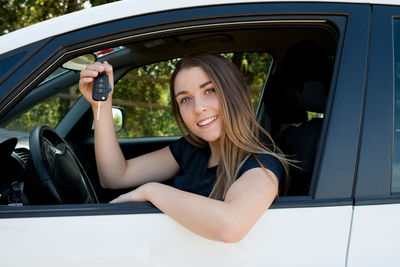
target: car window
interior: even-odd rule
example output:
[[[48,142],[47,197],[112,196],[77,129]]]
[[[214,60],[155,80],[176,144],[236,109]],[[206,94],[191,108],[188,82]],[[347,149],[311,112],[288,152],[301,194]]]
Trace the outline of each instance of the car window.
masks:
[[[18,130],[28,132],[32,130],[37,125],[46,125],[52,128],[55,128],[68,112],[81,95],[78,85],[79,74],[78,69],[68,69],[63,66],[60,66],[43,80],[36,89],[31,92],[15,111],[15,116],[6,123],[5,128],[11,130]],[[109,49],[97,51],[92,54],[98,59],[96,60],[102,60],[102,57],[126,49],[122,46],[117,46]]]
[[[56,127],[60,121],[71,108],[81,95],[78,88],[78,83],[63,89],[45,98],[30,108],[27,103],[29,109],[19,114],[10,121],[5,127],[6,129],[30,132],[36,125],[46,125],[52,128]],[[37,88],[38,92],[32,91],[30,98],[34,99],[36,94],[40,98],[40,88]]]
[[[116,83],[113,98],[113,105],[124,107],[126,114],[125,129],[119,133],[119,137],[148,137],[177,136],[181,134],[176,124],[172,113],[169,88],[169,80],[174,70],[176,62],[180,59],[176,58],[160,62],[139,67],[130,71],[125,75]],[[262,87],[264,83],[272,61],[272,56],[265,52],[245,52],[241,53],[224,53],[223,55],[234,62],[245,78],[250,91],[253,104],[255,111],[258,104]]]
[[[257,118],[273,139],[283,153],[299,164],[289,170],[291,181],[288,189],[280,195],[309,195],[312,178],[323,123],[329,114],[325,114],[337,44],[337,37],[329,31],[320,28],[307,27],[303,29],[284,27],[279,32],[286,39],[277,39],[279,45],[271,45],[266,41],[262,44],[234,47],[219,48],[219,41],[214,44],[222,54],[235,64],[244,77],[250,91],[254,109],[258,112]],[[202,33],[201,38],[196,34],[187,35],[165,36],[163,44],[170,44],[175,50],[170,51],[157,47],[147,50],[148,40],[126,44],[126,48],[103,59],[113,64],[117,79],[113,94],[113,105],[125,108],[125,127],[117,136],[121,138],[130,138],[133,140],[121,140],[121,148],[128,159],[166,145],[175,138],[163,138],[136,140],[132,138],[177,136],[181,134],[178,129],[172,113],[169,91],[169,80],[177,62],[183,53],[175,47],[175,38],[184,43],[192,44],[190,40],[204,40],[198,46],[209,45],[209,36]],[[79,101],[74,105],[80,95],[78,87],[79,73],[69,71],[60,73],[56,71],[25,97],[13,110],[14,114],[19,114],[7,125],[7,129],[16,129],[28,132],[36,125],[46,125],[54,128],[71,108],[74,107],[63,122],[75,123],[67,133],[66,137],[84,148],[77,151],[96,189],[99,193],[101,202],[111,201],[114,192],[104,192],[98,182],[96,168],[90,135],[90,128],[93,123],[93,114],[85,101]],[[242,30],[229,32],[233,36],[227,40],[247,40],[252,31]],[[257,35],[269,36],[268,41],[275,35],[275,28],[264,28],[256,31]]]
[[[394,22],[394,89],[395,93],[394,108],[395,112],[394,117],[394,147],[392,177],[392,192],[400,192],[400,148],[399,150],[400,142],[400,19],[395,19]]]

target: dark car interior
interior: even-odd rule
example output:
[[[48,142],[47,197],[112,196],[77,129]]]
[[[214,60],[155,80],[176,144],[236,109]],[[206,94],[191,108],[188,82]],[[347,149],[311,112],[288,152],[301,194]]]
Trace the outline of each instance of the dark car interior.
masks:
[[[244,52],[267,52],[272,56],[273,62],[263,86],[258,107],[255,115],[259,122],[271,135],[280,149],[292,160],[293,164],[290,168],[290,178],[287,191],[282,192],[282,196],[305,196],[311,194],[312,183],[318,164],[318,151],[322,150],[323,134],[323,126],[329,114],[330,88],[338,41],[335,28],[325,21],[303,23],[275,23],[257,26],[190,31],[161,35],[145,40],[137,40],[122,44],[125,48],[101,57],[101,61],[106,60],[113,65],[116,81],[121,78],[130,70],[141,66],[171,59],[182,57],[186,54],[198,51],[209,51],[219,53],[233,53],[237,55]],[[1,160],[0,205],[17,204],[29,205],[44,204],[63,204],[106,203],[125,190],[105,190],[99,184],[94,154],[93,137],[93,114],[88,104],[80,98],[55,128],[40,126],[29,132],[7,129],[7,124],[22,112],[29,110],[37,103],[56,94],[66,86],[77,84],[79,80],[79,71],[67,71],[41,84],[21,101],[4,117],[0,120],[1,132],[0,156]],[[136,138],[121,138],[120,144],[126,159],[166,146],[178,137],[168,137]]]

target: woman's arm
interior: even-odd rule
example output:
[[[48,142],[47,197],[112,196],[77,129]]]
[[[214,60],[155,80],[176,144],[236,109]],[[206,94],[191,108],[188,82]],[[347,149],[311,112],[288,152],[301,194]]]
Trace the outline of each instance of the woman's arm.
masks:
[[[106,62],[103,63],[97,62],[88,66],[80,75],[79,88],[82,94],[91,105],[95,117],[95,150],[96,162],[100,180],[102,186],[108,188],[116,189],[142,185],[144,183],[155,181],[162,181],[172,177],[178,172],[179,167],[168,147],[159,150],[130,160],[126,161],[119,145],[114,126],[112,112],[113,74],[112,66]],[[98,102],[92,100],[93,81],[97,74],[104,71],[108,76],[112,90],[106,101],[101,101],[99,118],[97,121],[97,116]]]
[[[229,243],[240,241],[248,232],[262,215],[269,207],[275,198],[278,189],[276,176],[268,170],[265,172],[260,168],[255,168],[245,172],[230,188],[224,201],[215,200],[195,194],[182,191],[166,185],[157,183],[152,183],[146,184],[133,191],[122,195],[110,203],[138,201],[150,201],[163,212],[193,232],[210,239]]]

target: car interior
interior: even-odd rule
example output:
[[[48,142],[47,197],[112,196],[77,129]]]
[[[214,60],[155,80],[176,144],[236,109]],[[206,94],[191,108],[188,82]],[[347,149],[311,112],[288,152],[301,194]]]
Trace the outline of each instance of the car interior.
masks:
[[[270,23],[265,25],[239,26],[227,28],[199,29],[165,33],[124,43],[119,42],[107,47],[101,46],[90,52],[100,61],[106,60],[113,65],[116,84],[130,75],[139,79],[141,70],[152,64],[163,62],[173,70],[173,63],[186,54],[202,51],[226,54],[245,75],[244,63],[249,64],[248,53],[267,53],[271,58],[261,76],[262,80],[256,94],[255,116],[266,131],[270,133],[277,145],[292,162],[289,181],[281,196],[306,196],[312,194],[313,177],[317,176],[318,156],[322,148],[324,126],[329,115],[329,104],[332,96],[331,81],[338,44],[337,29],[325,21],[312,22]],[[32,205],[106,203],[126,190],[111,190],[102,188],[99,183],[94,155],[93,120],[92,110],[84,99],[75,95],[63,109],[56,121],[48,121],[45,114],[37,114],[35,118],[44,117],[43,123],[21,121],[21,114],[35,111],[37,103],[55,103],[56,99],[63,97],[74,87],[76,92],[79,79],[79,70],[64,69],[61,65],[25,97],[5,116],[0,121],[0,154],[3,172],[0,183],[0,205]],[[135,136],[124,135],[133,115],[128,108],[139,103],[128,103],[123,99],[114,105],[122,106],[120,115],[122,120],[120,144],[125,157],[129,158],[161,148],[180,137],[172,130],[167,134]],[[167,99],[165,103],[151,106],[151,112],[170,112]],[[158,77],[156,72],[153,81],[168,85],[168,77]],[[145,90],[151,91],[152,82]],[[83,54],[75,54],[76,59]],[[141,108],[150,106],[143,104]]]

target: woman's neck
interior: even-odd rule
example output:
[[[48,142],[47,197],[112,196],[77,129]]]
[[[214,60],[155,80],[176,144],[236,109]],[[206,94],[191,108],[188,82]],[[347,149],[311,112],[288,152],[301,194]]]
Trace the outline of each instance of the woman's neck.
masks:
[[[219,142],[215,141],[216,142],[209,142],[210,150],[211,150],[211,154],[207,163],[207,167],[209,168],[218,165],[220,157],[220,147]]]

